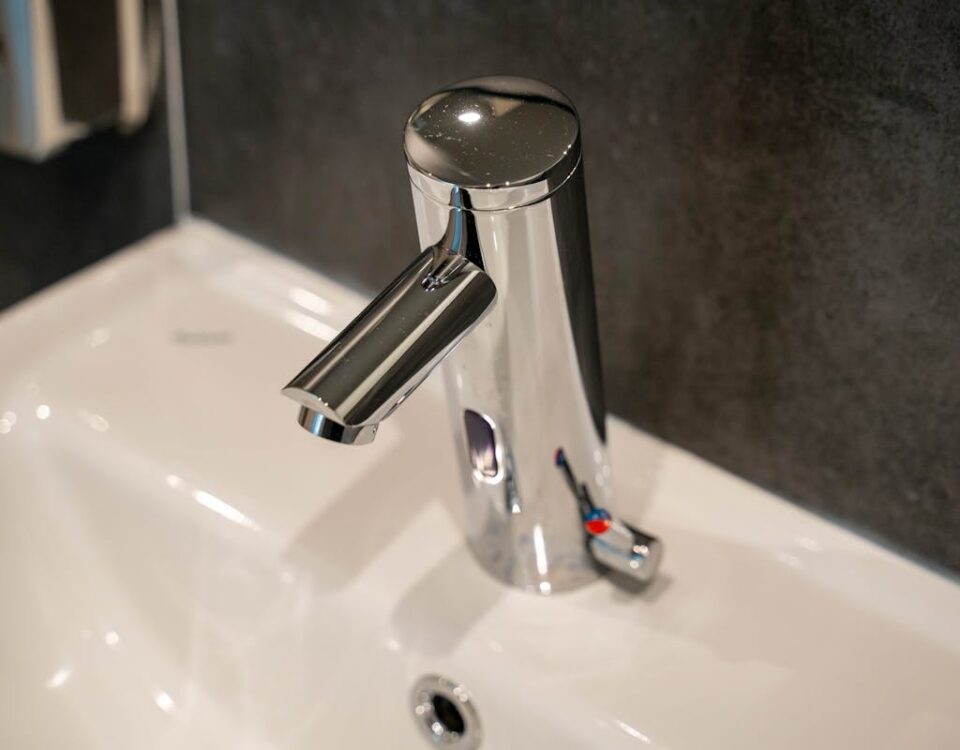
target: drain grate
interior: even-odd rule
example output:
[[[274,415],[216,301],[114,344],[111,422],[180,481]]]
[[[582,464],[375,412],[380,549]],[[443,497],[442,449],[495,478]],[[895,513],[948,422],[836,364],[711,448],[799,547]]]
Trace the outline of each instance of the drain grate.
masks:
[[[477,750],[480,746],[482,734],[476,708],[464,686],[437,675],[426,675],[416,682],[410,695],[415,720],[425,738],[435,745],[457,750]]]

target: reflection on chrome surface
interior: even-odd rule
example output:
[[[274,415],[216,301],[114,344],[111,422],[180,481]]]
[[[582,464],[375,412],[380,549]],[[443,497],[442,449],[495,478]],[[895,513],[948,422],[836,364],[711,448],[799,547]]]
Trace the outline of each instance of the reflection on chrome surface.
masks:
[[[660,557],[659,541],[618,522],[601,542],[595,529],[588,538],[576,496],[583,491],[607,511],[612,505],[596,319],[577,114],[570,100],[551,86],[523,78],[493,77],[458,83],[427,98],[411,114],[405,128],[404,143],[422,252],[282,390],[301,406],[297,421],[312,434],[349,445],[372,443],[380,422],[389,417],[439,363],[443,362],[454,426],[454,440],[466,492],[465,530],[470,547],[483,567],[503,582],[544,594],[575,588],[594,580],[603,568],[612,568],[645,583],[654,576]],[[584,473],[574,493],[568,491],[552,457],[561,449]],[[304,330],[312,329],[295,313],[287,319]],[[298,292],[292,298],[306,307],[314,301]]]

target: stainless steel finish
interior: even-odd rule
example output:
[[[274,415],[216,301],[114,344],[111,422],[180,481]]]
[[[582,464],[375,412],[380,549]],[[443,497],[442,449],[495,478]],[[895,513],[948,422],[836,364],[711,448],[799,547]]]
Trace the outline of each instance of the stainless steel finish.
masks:
[[[662,545],[659,540],[621,521],[615,519],[607,532],[601,535],[589,537],[589,547],[595,558],[604,565],[644,583],[649,582],[656,574],[662,553]]]
[[[428,249],[283,391],[309,410],[300,417],[313,432],[343,442],[369,441],[373,436],[329,427],[329,420],[348,429],[374,425],[387,416],[442,358],[466,496],[466,536],[474,555],[489,572],[509,584],[544,593],[571,589],[595,579],[600,571],[585,533],[580,508],[553,459],[560,449],[578,474],[585,494],[604,509],[612,508],[611,475],[605,443],[605,421],[577,115],[569,100],[550,86],[524,79],[499,77],[466,81],[428,98],[409,118],[404,137],[421,246]],[[479,446],[467,436],[465,414],[473,412],[491,425],[496,443]],[[656,561],[635,568],[650,576]]]
[[[451,204],[452,187],[456,186],[462,194],[456,198],[475,210],[498,210],[518,207],[543,199],[566,181],[580,161],[579,121],[574,106],[561,92],[544,83],[516,77],[495,77],[464,81],[426,99],[410,116],[403,137],[412,185],[439,202]]]
[[[435,675],[428,675],[419,679],[411,692],[411,701],[415,720],[423,736],[432,744],[449,748],[453,750],[479,750],[482,740],[482,731],[476,707],[467,691],[463,686],[445,678]],[[456,711],[457,722],[451,722],[444,716],[445,710],[439,708],[438,697]],[[463,726],[450,727],[454,723],[459,723]]]
[[[456,209],[448,213],[449,223],[438,243],[427,249],[300,373],[288,385],[282,392],[301,404],[300,424],[313,433],[343,443],[369,443],[374,439],[377,423],[386,418],[479,321],[496,297],[496,289],[489,276],[468,259],[472,220],[468,212]]]
[[[339,423],[321,412],[305,406],[301,406],[298,416],[298,423],[308,431],[317,436],[341,443],[357,445],[364,445],[373,442],[378,428],[378,424],[350,426]]]
[[[555,453],[555,465],[566,480],[567,486],[580,511],[588,546],[595,559],[606,567],[627,575],[642,583],[648,583],[657,572],[662,554],[662,545],[659,540],[613,517],[608,509],[596,504],[587,484],[578,478],[564,450],[560,449]]]
[[[502,476],[502,450],[498,438],[496,426],[490,418],[468,409],[464,411],[464,432],[467,442],[469,460],[474,472],[474,477],[479,480],[494,483],[500,480]]]

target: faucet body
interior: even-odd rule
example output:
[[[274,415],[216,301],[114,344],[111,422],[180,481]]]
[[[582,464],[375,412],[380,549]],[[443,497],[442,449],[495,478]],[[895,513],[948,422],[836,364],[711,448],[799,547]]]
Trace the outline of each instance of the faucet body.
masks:
[[[370,442],[378,424],[442,361],[466,499],[465,530],[471,550],[485,569],[504,582],[543,594],[575,588],[597,578],[603,564],[648,580],[657,566],[661,549],[657,541],[612,518],[611,472],[606,447],[605,418],[577,112],[557,89],[528,79],[500,77],[461,82],[425,100],[408,119],[404,140],[422,254],[283,391],[301,404],[300,423],[311,432],[341,442]]]
[[[605,424],[581,167],[577,168],[553,194],[528,206],[472,212],[481,266],[497,287],[497,299],[481,322],[442,363],[466,498],[466,534],[474,554],[493,575],[515,585],[544,592],[573,588],[597,577],[597,565],[585,545],[582,521],[576,502],[554,460],[558,449],[563,450],[575,471],[599,504],[610,507],[610,468],[604,442]],[[454,209],[423,191],[421,175],[412,173],[414,202],[421,245],[429,245],[442,235]],[[581,324],[580,341],[575,336],[575,323]]]

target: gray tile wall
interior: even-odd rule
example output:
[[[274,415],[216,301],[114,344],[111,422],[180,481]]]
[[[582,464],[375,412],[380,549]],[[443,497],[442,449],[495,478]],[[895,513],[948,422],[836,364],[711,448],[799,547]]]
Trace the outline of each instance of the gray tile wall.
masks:
[[[510,73],[542,78],[565,90],[580,107],[608,403],[613,411],[762,485],[950,568],[960,570],[960,62],[960,6],[950,2],[855,0],[848,2],[613,2],[484,0],[322,1],[193,0],[180,3],[194,209],[352,284],[375,289],[400,269],[416,250],[415,230],[399,138],[402,123],[417,100],[446,83],[481,74]]]
[[[161,111],[140,131],[128,137],[107,131],[71,145],[65,152],[39,164],[0,155],[0,309],[172,222],[170,175],[165,117]]]

